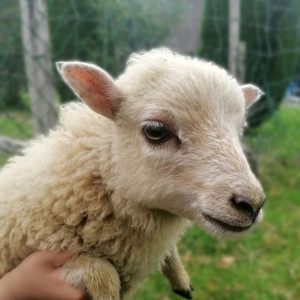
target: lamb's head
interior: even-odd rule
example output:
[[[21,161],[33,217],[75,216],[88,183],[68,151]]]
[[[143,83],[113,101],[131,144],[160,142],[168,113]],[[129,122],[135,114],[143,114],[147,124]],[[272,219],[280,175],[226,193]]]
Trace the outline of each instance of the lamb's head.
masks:
[[[58,68],[63,77],[79,97],[85,101],[94,111],[110,118],[113,122],[112,148],[115,167],[115,184],[122,195],[131,201],[132,205],[143,209],[162,210],[190,219],[204,227],[208,231],[216,235],[228,235],[246,231],[261,218],[264,195],[260,184],[250,169],[241,147],[240,139],[245,123],[245,114],[248,107],[261,97],[262,92],[253,85],[240,86],[225,70],[211,63],[194,58],[183,57],[163,48],[143,53],[132,55],[124,73],[115,81],[103,70],[95,66],[78,62],[58,63]]]

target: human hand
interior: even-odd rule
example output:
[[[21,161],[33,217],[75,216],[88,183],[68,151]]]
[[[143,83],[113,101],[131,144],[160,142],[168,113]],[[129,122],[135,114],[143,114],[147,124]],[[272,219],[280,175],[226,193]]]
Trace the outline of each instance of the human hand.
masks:
[[[46,251],[39,251],[41,252],[36,252],[27,257],[20,265],[10,272],[5,275],[0,281],[0,299],[3,300],[80,300],[87,299],[85,291],[72,287],[64,282],[61,273],[61,267],[73,256],[67,252],[54,253]]]

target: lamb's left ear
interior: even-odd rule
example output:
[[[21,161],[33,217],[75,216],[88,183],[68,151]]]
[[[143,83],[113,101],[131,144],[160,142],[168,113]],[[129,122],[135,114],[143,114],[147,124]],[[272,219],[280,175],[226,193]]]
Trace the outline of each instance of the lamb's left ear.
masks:
[[[241,87],[245,100],[247,109],[249,107],[261,98],[262,95],[264,95],[263,91],[254,85],[250,84],[248,84],[241,86]]]
[[[108,118],[113,119],[118,110],[121,99],[121,95],[116,86],[111,76],[106,72],[97,66],[92,64],[74,61],[75,62],[57,62],[56,65],[59,72],[64,80],[71,88],[77,96],[85,102],[86,102],[89,107],[96,112]]]

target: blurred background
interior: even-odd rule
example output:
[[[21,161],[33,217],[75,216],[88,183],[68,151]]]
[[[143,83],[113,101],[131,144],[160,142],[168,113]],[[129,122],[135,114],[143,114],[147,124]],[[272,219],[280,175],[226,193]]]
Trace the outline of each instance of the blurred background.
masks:
[[[0,0],[0,166],[12,155],[19,152],[29,138],[48,131],[57,121],[59,104],[73,100],[73,95],[59,77],[54,68],[54,61],[75,59],[97,63],[116,77],[124,68],[126,60],[131,52],[161,46],[167,46],[179,52],[212,60],[229,70],[241,82],[256,84],[264,90],[265,96],[248,114],[249,127],[244,140],[246,151],[253,167],[263,184],[267,197],[264,220],[259,228],[246,237],[235,241],[216,241],[194,226],[187,232],[180,243],[180,251],[185,265],[191,276],[194,289],[194,299],[232,299],[300,299],[300,96],[300,0],[109,0],[21,0],[17,1]],[[131,299],[180,299],[171,292],[166,280],[158,272],[140,286],[139,290]]]

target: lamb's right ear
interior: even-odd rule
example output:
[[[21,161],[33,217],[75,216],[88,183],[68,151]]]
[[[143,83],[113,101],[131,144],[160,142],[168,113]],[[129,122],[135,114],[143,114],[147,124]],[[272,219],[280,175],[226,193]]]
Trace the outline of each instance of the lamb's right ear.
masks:
[[[248,84],[241,86],[241,87],[244,97],[246,105],[246,108],[248,108],[261,98],[264,94],[264,93],[261,89],[256,86],[252,84]]]
[[[113,119],[118,110],[121,99],[121,95],[116,86],[113,80],[109,74],[97,66],[92,64],[74,61],[75,62],[57,62],[56,65],[59,72],[64,80],[71,88],[77,96],[85,102],[91,109],[100,114],[111,119]]]

